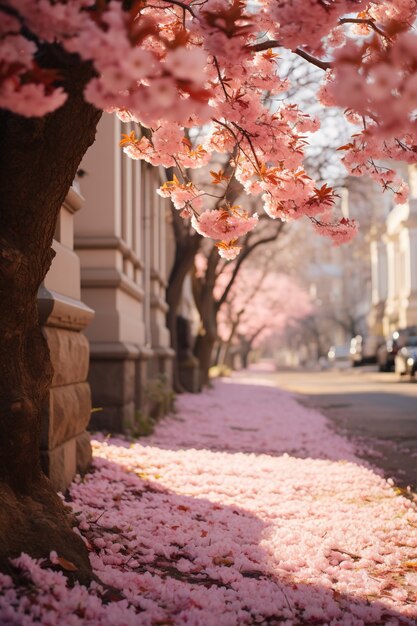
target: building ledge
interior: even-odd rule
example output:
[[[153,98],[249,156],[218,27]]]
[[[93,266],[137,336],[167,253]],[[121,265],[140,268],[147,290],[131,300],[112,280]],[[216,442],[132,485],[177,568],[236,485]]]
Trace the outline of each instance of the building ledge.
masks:
[[[43,284],[38,291],[38,312],[40,324],[79,331],[88,326],[94,316],[94,311],[82,302],[48,289]]]
[[[115,268],[89,268],[81,267],[81,285],[82,289],[89,288],[118,288],[130,295],[138,301],[143,301],[144,297],[144,292],[142,288],[125,274]]]
[[[74,245],[75,249],[88,250],[97,250],[101,249],[114,250],[118,250],[122,255],[124,259],[130,260],[135,268],[142,270],[144,266],[142,262],[135,253],[122,238],[114,236],[106,236],[100,237],[76,235]]]
[[[117,360],[135,360],[140,357],[141,350],[139,346],[135,344],[127,342],[90,342],[90,354],[92,359],[104,359],[108,360],[112,359]]]
[[[80,193],[73,187],[71,186],[63,203],[63,205],[69,212],[73,214],[80,210],[84,204],[84,199]]]
[[[152,294],[151,299],[151,306],[153,309],[157,309],[163,312],[163,313],[167,313],[169,309],[169,307],[165,300],[160,297],[159,297],[154,294]]]

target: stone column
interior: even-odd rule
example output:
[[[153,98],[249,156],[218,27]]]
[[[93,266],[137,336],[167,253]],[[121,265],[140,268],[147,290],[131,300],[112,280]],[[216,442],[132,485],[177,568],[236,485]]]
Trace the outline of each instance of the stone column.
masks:
[[[91,449],[89,435],[86,430],[91,414],[91,395],[87,378],[89,363],[89,347],[87,338],[81,332],[91,321],[94,314],[93,310],[80,301],[80,269],[79,260],[73,249],[73,224],[74,214],[81,208],[83,200],[75,188],[71,188],[61,210],[58,222],[53,245],[56,254],[51,267],[38,294],[39,316],[47,339],[53,367],[55,371],[49,396],[49,402],[44,411],[41,434],[41,456],[43,468],[57,490],[64,491],[77,473],[85,473],[91,460]]]
[[[151,248],[150,252],[151,268],[150,278],[151,342],[155,355],[155,372],[164,379],[168,388],[172,388],[172,364],[174,353],[170,346],[170,339],[169,332],[166,326],[166,316],[168,308],[165,298],[167,282],[167,261],[166,248],[167,244],[166,225],[168,205],[166,200],[154,193],[151,197],[150,208],[151,218],[150,222],[151,228]],[[149,172],[151,188],[157,188],[160,184],[160,170],[154,169]]]
[[[383,317],[388,291],[388,281],[387,252],[385,243],[381,240],[382,234],[382,228],[375,229],[371,234],[370,252],[371,258],[371,276],[372,294],[371,299],[372,305],[368,320],[369,327],[371,335],[383,335]]]
[[[114,116],[104,114],[99,126],[96,141],[83,160],[82,167],[86,173],[82,181],[83,193],[86,199],[86,210],[76,222],[76,248],[81,260],[82,297],[96,312],[96,316],[87,333],[91,347],[90,383],[92,388],[93,406],[99,410],[93,414],[92,427],[118,432],[125,432],[134,429],[137,406],[136,389],[136,368],[142,347],[146,342],[143,309],[144,290],[142,284],[143,263],[139,257],[141,245],[139,216],[142,200],[141,164],[126,157],[118,145],[121,133],[131,130]]]
[[[387,252],[388,282],[388,288],[386,306],[385,305],[383,324],[384,334],[387,335],[398,326],[399,320],[398,293],[398,253],[397,236],[394,234],[390,234],[385,237],[386,248]]]
[[[404,224],[404,233],[403,237],[406,238],[404,263],[407,277],[407,290],[405,296],[403,320],[405,326],[417,325],[417,198],[412,198],[409,202],[409,213],[407,221]]]

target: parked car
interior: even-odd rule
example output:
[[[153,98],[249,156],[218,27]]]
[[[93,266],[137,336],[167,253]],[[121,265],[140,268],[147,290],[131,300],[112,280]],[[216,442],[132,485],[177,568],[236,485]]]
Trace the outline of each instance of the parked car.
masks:
[[[392,371],[394,367],[395,361],[395,354],[393,346],[393,342],[391,339],[387,339],[378,349],[377,354],[377,360],[378,368],[380,372],[385,372]]]
[[[377,360],[379,371],[392,371],[395,367],[395,357],[399,350],[406,345],[408,338],[412,336],[417,336],[417,326],[412,326],[394,331],[388,339],[380,347],[377,352]]]
[[[417,370],[417,336],[411,336],[406,340],[406,345],[399,349],[395,357],[395,372],[401,375],[411,375],[413,378]]]
[[[331,346],[328,352],[328,359],[333,365],[337,362],[349,362],[349,351],[350,347],[348,344],[344,345]]]
[[[380,336],[374,336],[364,337],[358,334],[356,337],[352,338],[350,344],[349,357],[353,366],[358,366],[364,364],[377,363],[377,352],[380,345],[384,342],[384,338]]]

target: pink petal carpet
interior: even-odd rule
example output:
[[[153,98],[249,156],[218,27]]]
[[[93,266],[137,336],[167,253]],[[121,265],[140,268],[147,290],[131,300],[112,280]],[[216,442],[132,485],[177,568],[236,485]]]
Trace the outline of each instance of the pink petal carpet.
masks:
[[[69,500],[78,520],[77,533],[81,533],[89,549],[92,566],[101,581],[121,592],[110,597],[100,584],[69,587],[59,565],[59,554],[51,553],[49,563],[37,562],[24,555],[14,561],[21,583],[0,574],[0,626],[233,626],[248,625],[397,626],[417,624],[417,512],[411,491],[401,491],[359,460],[354,444],[334,433],[323,416],[298,404],[292,396],[260,378],[240,376],[216,382],[214,388],[202,394],[179,396],[176,412],[161,422],[151,437],[135,441],[97,436],[94,440],[94,464],[92,472],[72,483]]]

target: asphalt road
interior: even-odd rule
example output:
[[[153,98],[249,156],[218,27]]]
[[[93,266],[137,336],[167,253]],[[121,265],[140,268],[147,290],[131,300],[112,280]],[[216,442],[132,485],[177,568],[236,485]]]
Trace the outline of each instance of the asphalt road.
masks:
[[[373,448],[376,454],[371,456],[363,454],[369,461],[383,469],[386,477],[392,477],[399,486],[405,487],[409,485],[416,491],[417,487],[417,380],[401,379],[395,373],[380,373],[371,367],[335,369],[321,371],[278,371],[273,376],[278,386],[296,393],[297,399],[305,405],[317,408],[324,414],[330,418],[336,430],[350,437],[362,440]]]

